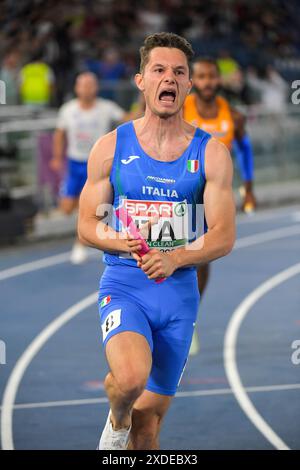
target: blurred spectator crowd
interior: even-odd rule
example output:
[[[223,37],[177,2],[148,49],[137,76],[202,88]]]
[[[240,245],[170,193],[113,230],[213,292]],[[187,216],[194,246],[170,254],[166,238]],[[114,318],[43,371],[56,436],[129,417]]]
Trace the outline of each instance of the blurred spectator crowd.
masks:
[[[50,0],[0,0],[0,79],[6,83],[6,103],[13,105],[19,103],[38,106],[58,106],[71,96],[75,76],[86,69],[94,72],[101,81],[100,94],[107,98],[119,100],[116,91],[121,84],[128,83],[138,68],[139,60],[138,50],[146,35],[161,31],[171,31],[184,36],[191,41],[197,56],[208,55],[217,58],[221,71],[225,93],[234,101],[250,104],[262,102],[266,108],[283,107],[288,97],[288,81],[299,78],[300,66],[300,16],[298,12],[299,0],[254,0],[250,2],[246,0],[87,0],[60,1]]]

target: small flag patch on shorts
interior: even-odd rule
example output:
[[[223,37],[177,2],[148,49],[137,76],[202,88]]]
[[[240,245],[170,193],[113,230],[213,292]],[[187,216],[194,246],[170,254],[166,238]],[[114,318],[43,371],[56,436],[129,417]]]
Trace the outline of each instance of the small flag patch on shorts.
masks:
[[[198,171],[199,167],[199,161],[197,160],[188,160],[187,163],[187,168],[189,172],[194,173]]]
[[[109,295],[105,297],[104,297],[100,304],[100,307],[103,307],[107,305],[111,300],[111,296]]]

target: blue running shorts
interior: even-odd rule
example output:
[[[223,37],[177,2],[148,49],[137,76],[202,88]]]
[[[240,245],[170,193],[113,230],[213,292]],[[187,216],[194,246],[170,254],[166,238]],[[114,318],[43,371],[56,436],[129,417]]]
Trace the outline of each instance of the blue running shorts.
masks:
[[[61,185],[60,190],[60,197],[66,197],[75,198],[79,197],[87,178],[87,162],[83,161],[78,161],[68,158],[66,175]]]
[[[198,310],[200,297],[198,289],[197,274],[195,268],[185,268],[176,271],[162,283],[156,284],[153,280],[149,280],[143,271],[139,267],[124,265],[107,265],[100,281],[99,302],[99,308],[103,337],[104,347],[111,337],[121,332],[130,331],[143,335],[148,341],[152,354],[152,369],[145,389],[156,393],[171,396],[175,394],[180,382],[187,360]]]

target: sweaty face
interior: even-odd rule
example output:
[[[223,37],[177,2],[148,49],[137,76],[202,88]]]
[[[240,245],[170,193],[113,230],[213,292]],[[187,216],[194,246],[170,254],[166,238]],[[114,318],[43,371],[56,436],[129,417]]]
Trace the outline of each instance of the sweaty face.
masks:
[[[193,71],[193,81],[194,89],[201,99],[208,102],[214,99],[218,91],[220,84],[220,76],[218,72],[217,67],[213,64],[205,62],[199,62],[194,64]]]
[[[76,83],[75,88],[75,92],[78,98],[85,100],[90,101],[96,98],[98,91],[98,84],[96,80],[93,76],[86,74],[88,75],[82,75],[78,77]]]
[[[148,62],[145,67],[144,71],[142,75],[138,74],[137,79],[137,85],[144,93],[146,103],[153,113],[160,117],[165,118],[172,116],[179,112],[183,105],[185,99],[191,87],[191,81],[189,77],[189,72],[188,63],[185,54],[180,50],[175,48],[155,47],[150,53]]]

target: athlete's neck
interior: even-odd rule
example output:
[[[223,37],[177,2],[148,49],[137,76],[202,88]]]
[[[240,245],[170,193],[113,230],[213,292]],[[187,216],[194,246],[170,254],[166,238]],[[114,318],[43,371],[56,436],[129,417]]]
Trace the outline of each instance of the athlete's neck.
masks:
[[[182,113],[180,112],[175,115],[171,116],[167,118],[162,118],[156,115],[149,110],[146,110],[144,117],[136,121],[136,127],[138,134],[142,136],[146,134],[150,138],[152,142],[156,142],[159,146],[164,143],[170,141],[174,141],[174,136],[178,136],[187,135],[188,140],[190,137],[190,126],[187,126],[185,122],[182,118]]]
[[[86,110],[90,109],[94,107],[96,103],[96,99],[95,98],[91,99],[79,99],[78,97],[78,103],[80,108]]]
[[[187,147],[194,136],[195,132],[195,128],[183,120],[181,111],[175,115],[167,118],[162,118],[156,115],[149,110],[146,110],[144,117],[134,121],[134,125],[137,136],[140,143],[146,152],[150,155],[161,160],[170,161],[179,157]]]
[[[213,98],[209,101],[204,100],[197,94],[195,94],[196,105],[197,111],[201,117],[208,119],[213,119],[217,117],[218,113],[218,106],[217,102],[216,97]]]

